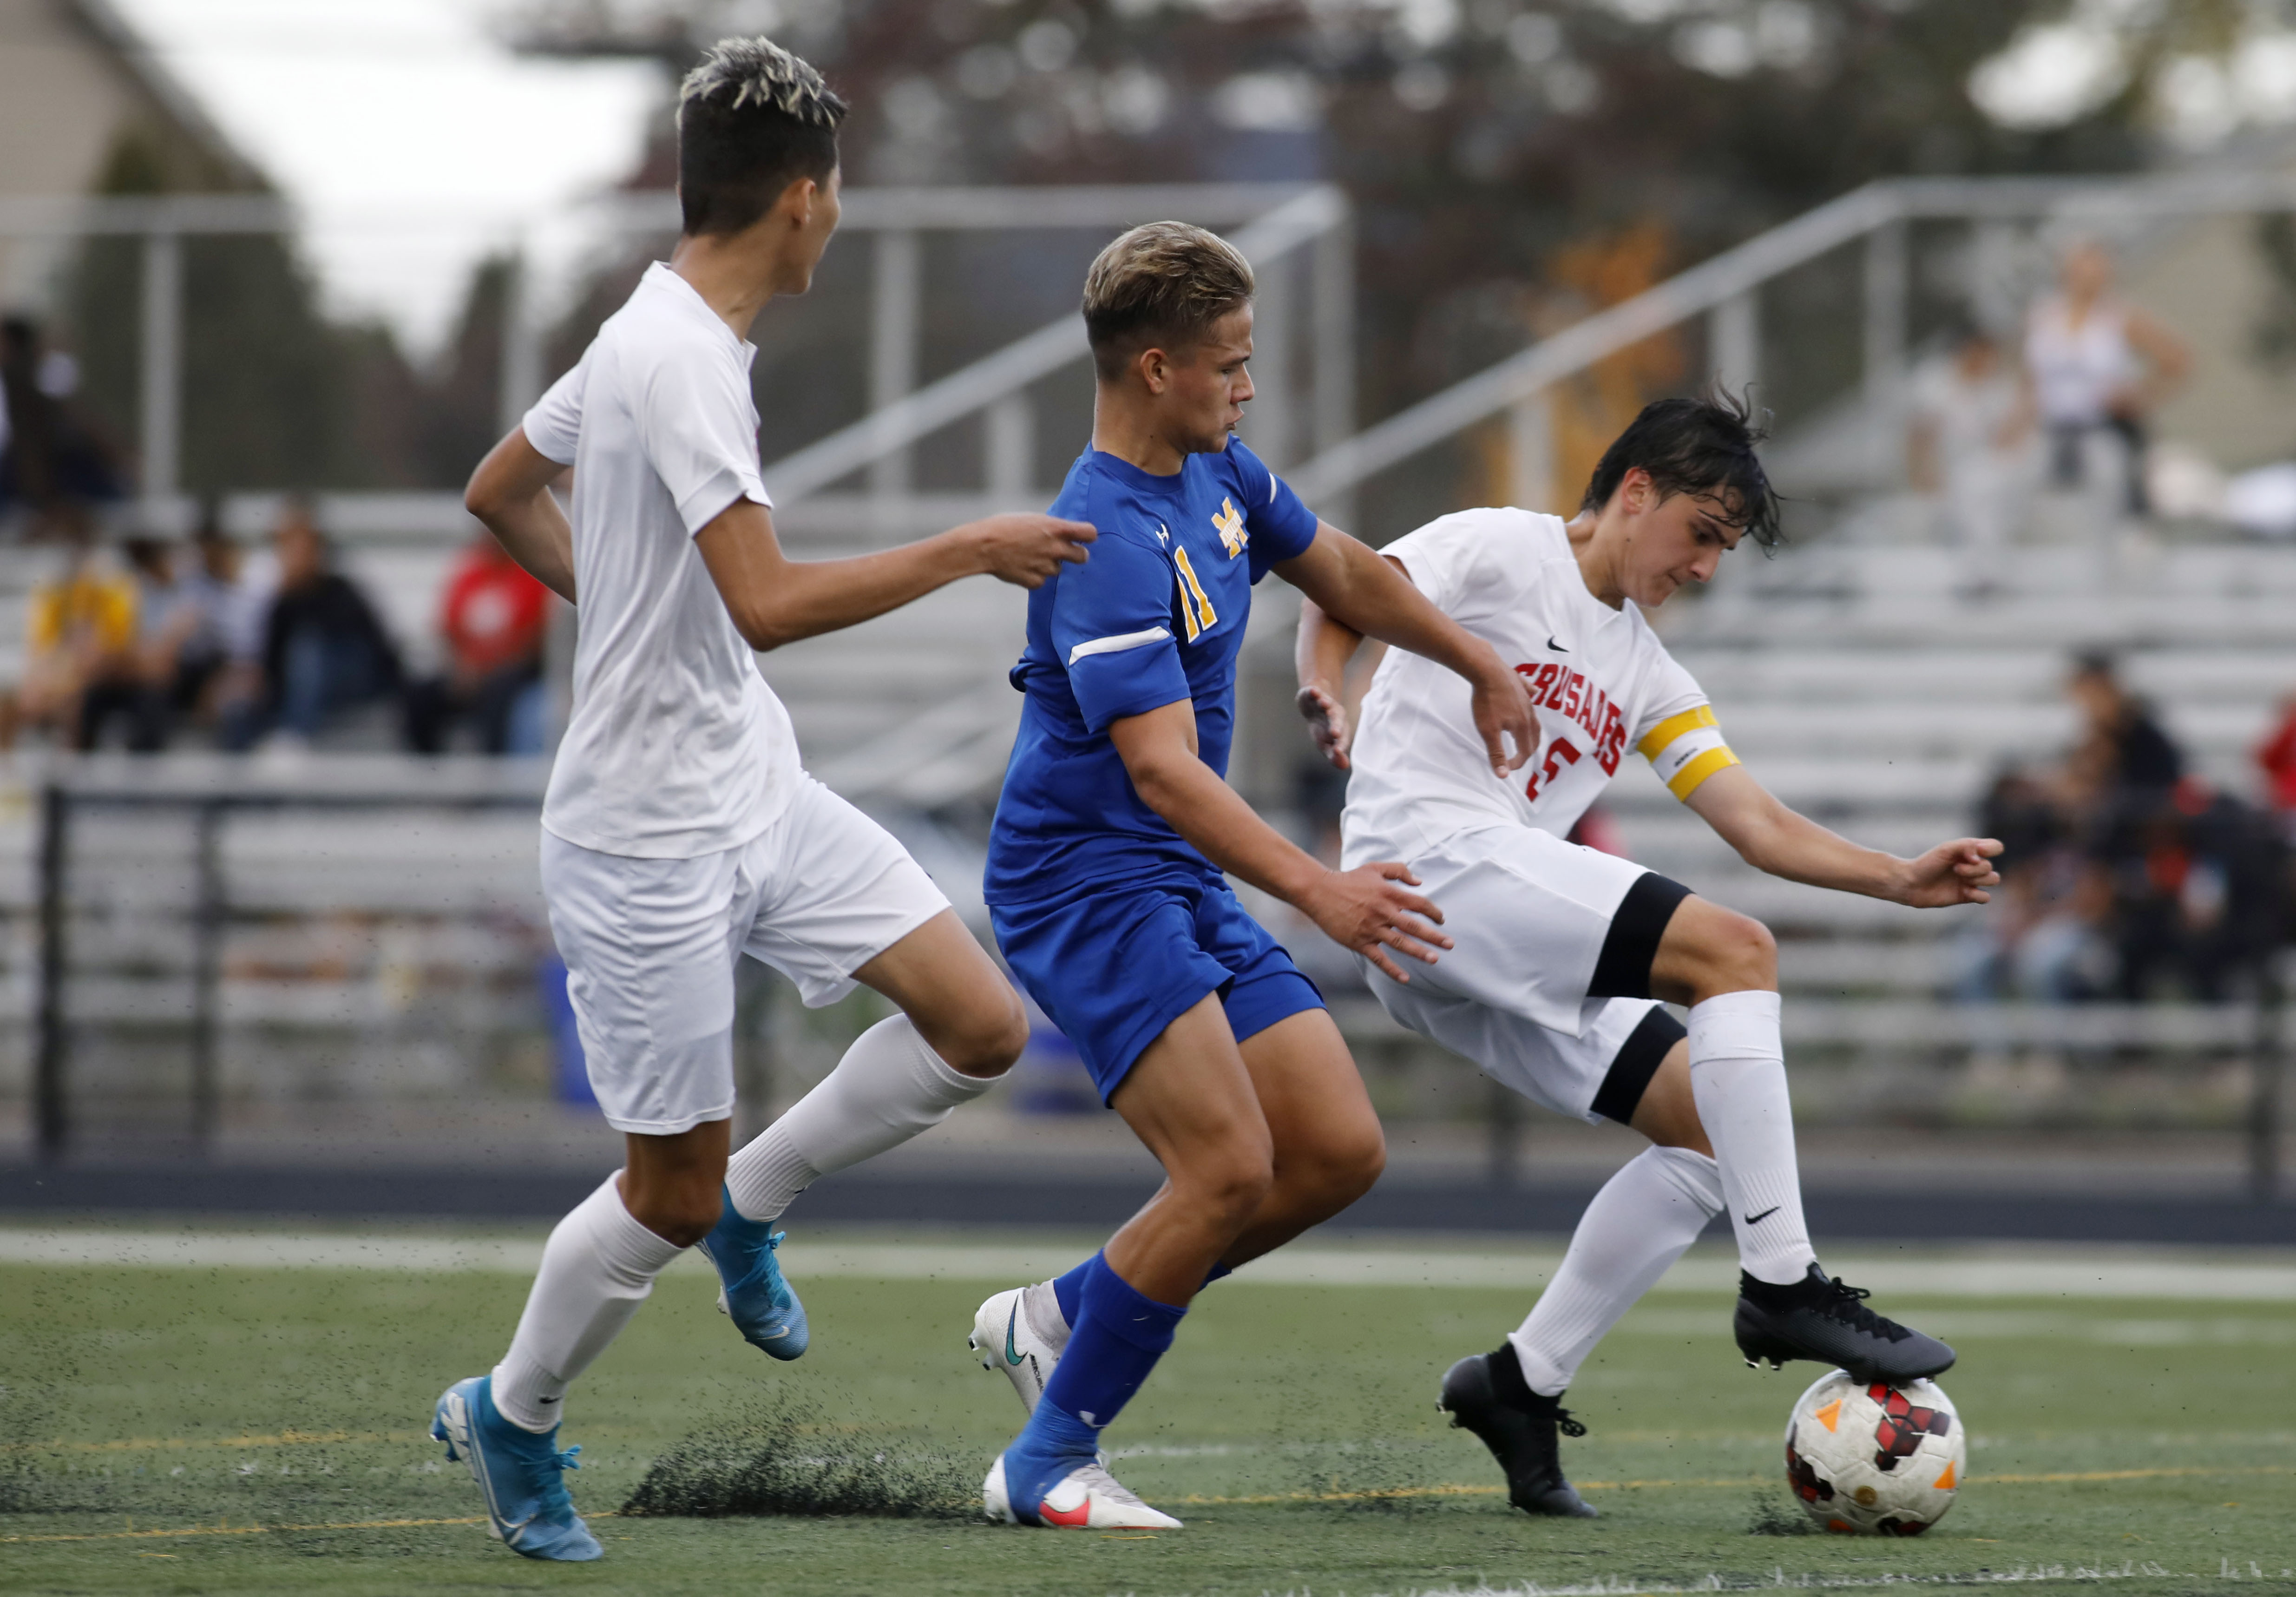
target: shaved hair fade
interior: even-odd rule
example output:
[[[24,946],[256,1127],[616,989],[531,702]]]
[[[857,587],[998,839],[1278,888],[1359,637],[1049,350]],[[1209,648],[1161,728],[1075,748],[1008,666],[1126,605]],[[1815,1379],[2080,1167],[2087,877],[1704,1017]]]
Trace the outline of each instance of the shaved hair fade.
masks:
[[[763,36],[723,39],[710,48],[681,83],[677,114],[679,189],[683,231],[688,235],[737,233],[758,221],[792,182],[808,178],[824,184],[839,164],[837,131],[849,108],[810,64]]]
[[[1746,397],[1717,385],[1701,397],[1664,398],[1646,405],[1601,457],[1582,499],[1581,510],[1599,512],[1617,491],[1629,470],[1641,467],[1664,498],[1684,494],[1718,500],[1722,517],[1764,549],[1775,548],[1781,537],[1779,502],[1756,451],[1767,436],[1763,417],[1756,417]]]
[[[1250,265],[1231,243],[1208,230],[1178,222],[1164,221],[1136,226],[1109,244],[1094,261],[1087,274],[1081,309],[1096,368],[1103,378],[1115,379],[1142,350],[1153,347],[1175,348],[1200,341],[1219,318],[1251,302],[1256,286]]]

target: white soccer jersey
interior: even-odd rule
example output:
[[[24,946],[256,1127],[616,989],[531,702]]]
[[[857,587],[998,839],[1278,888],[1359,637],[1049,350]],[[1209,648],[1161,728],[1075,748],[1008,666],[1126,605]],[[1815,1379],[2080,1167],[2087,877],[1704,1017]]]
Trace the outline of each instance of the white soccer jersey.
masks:
[[[553,767],[541,823],[553,834],[594,852],[646,858],[697,858],[740,846],[762,832],[787,804],[803,773],[788,714],[765,682],[693,542],[693,535],[740,498],[771,504],[761,479],[749,371],[754,354],[683,278],[657,262],[622,308],[605,322],[577,367],[558,381],[523,419],[525,437],[542,455],[574,467],[571,519],[578,618],[570,720]]]
[[[1680,799],[1722,766],[1734,764],[1698,683],[1670,657],[1631,601],[1614,611],[1588,592],[1561,518],[1510,508],[1485,508],[1449,514],[1386,546],[1434,605],[1490,645],[1525,679],[1538,709],[1543,743],[1530,765],[1503,780],[1494,775],[1472,717],[1472,687],[1450,669],[1406,651],[1389,650],[1362,704],[1343,822],[1344,862],[1349,867],[1381,857],[1407,860],[1456,832],[1504,821],[1566,836],[1608,782],[1628,749],[1642,751]]]

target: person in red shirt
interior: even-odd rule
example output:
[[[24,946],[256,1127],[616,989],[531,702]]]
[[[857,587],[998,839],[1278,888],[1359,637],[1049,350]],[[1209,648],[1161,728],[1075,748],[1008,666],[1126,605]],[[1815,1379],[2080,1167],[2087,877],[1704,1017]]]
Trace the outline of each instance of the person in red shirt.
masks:
[[[2275,808],[2284,812],[2296,811],[2296,697],[2292,697],[2282,706],[2282,718],[2268,738],[2255,750],[2254,758],[2267,779],[2270,801]]]
[[[446,668],[441,674],[415,683],[406,696],[406,740],[410,749],[429,755],[443,752],[456,724],[469,722],[486,754],[512,753],[514,716],[521,700],[540,683],[549,617],[549,594],[544,586],[511,560],[493,536],[482,535],[465,548],[450,569],[441,602],[439,629],[444,646]]]

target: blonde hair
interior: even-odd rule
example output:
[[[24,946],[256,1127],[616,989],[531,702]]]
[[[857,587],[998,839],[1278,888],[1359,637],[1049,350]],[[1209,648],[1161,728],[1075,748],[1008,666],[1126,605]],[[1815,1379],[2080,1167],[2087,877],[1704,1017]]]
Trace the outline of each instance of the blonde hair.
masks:
[[[1095,258],[1086,274],[1082,310],[1096,366],[1103,378],[1115,378],[1141,349],[1159,345],[1185,344],[1201,339],[1219,318],[1250,302],[1255,286],[1251,266],[1230,242],[1206,230],[1172,220],[1137,225],[1110,243]]]
[[[763,36],[722,39],[713,45],[683,79],[678,92],[681,107],[697,101],[709,102],[727,111],[769,108],[804,125],[835,130],[847,111],[846,103],[830,89],[819,72],[809,63]]]

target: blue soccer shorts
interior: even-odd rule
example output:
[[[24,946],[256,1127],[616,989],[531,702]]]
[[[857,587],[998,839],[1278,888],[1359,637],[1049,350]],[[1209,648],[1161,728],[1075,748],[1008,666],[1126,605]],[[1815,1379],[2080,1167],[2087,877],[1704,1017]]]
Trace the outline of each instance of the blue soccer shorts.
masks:
[[[1113,1094],[1140,1053],[1177,1019],[1211,994],[1220,996],[1234,1036],[1240,1043],[1292,1014],[1325,1007],[1321,995],[1278,943],[1247,913],[1224,879],[1173,875],[1142,882],[1113,884],[1077,898],[989,907],[999,946],[1017,981],[1077,1047],[1104,1103]]]

